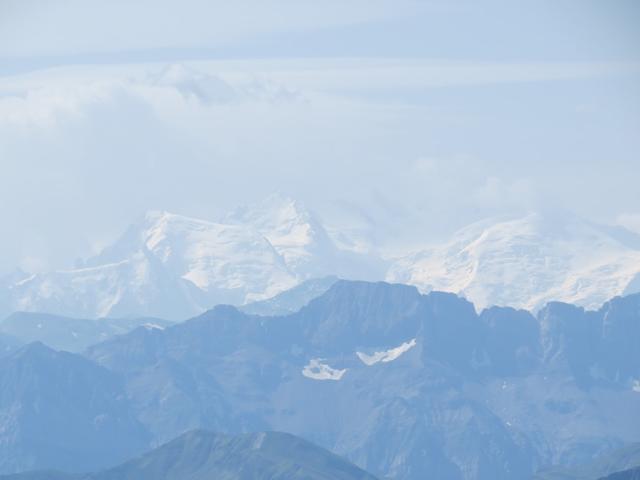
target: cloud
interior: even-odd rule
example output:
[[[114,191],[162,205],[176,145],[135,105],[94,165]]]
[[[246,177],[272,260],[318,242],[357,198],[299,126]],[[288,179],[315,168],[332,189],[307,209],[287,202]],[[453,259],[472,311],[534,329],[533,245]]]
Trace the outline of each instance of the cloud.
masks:
[[[225,104],[256,101],[261,102],[276,102],[301,100],[299,92],[290,89],[279,83],[265,79],[260,79],[253,76],[246,76],[239,84],[235,85],[217,75],[207,73],[182,63],[174,63],[162,68],[157,72],[150,73],[144,82],[149,85],[176,89],[186,100],[193,98],[202,103],[209,104]]]
[[[640,74],[640,62],[493,62],[413,59],[357,58],[347,59],[322,59],[313,61],[313,76],[298,75],[296,79],[304,86],[321,84],[324,90],[348,90],[362,92],[373,92],[377,90],[400,89],[417,89],[451,87],[465,87],[483,85],[497,85],[513,83],[544,82],[618,76],[627,77]]]
[[[501,178],[493,176],[487,176],[485,181],[476,187],[471,196],[472,201],[478,206],[489,210],[498,211],[504,211],[506,205],[515,210],[522,210],[534,209],[541,206],[537,197],[535,189],[530,179],[522,178],[518,178],[507,181]]]

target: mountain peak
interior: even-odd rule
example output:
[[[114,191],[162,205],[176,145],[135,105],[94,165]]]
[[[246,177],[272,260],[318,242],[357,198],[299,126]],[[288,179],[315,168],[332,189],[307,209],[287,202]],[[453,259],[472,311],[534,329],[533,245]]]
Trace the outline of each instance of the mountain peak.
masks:
[[[284,259],[287,264],[303,279],[341,273],[334,269],[335,257],[339,255],[339,250],[330,238],[322,224],[313,212],[308,209],[300,202],[280,193],[274,193],[260,202],[243,206],[237,209],[225,218],[228,223],[235,224],[247,225],[264,235]]]

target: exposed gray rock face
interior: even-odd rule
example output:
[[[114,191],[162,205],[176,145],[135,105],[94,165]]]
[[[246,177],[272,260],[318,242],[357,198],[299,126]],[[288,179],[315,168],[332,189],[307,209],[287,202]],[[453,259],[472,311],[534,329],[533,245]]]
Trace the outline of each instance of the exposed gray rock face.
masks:
[[[232,307],[218,307],[194,319],[162,331],[139,330],[88,349],[86,355],[107,368],[122,374],[138,415],[159,442],[197,426],[231,432],[273,429],[296,433],[349,458],[376,475],[415,480],[434,473],[437,478],[466,479],[524,479],[544,465],[585,463],[596,455],[640,439],[640,364],[632,347],[640,320],[640,295],[614,299],[594,313],[564,304],[551,303],[534,318],[528,312],[496,307],[478,314],[470,303],[454,295],[436,292],[421,296],[414,287],[376,283],[340,281],[296,314],[280,317],[249,316]]]

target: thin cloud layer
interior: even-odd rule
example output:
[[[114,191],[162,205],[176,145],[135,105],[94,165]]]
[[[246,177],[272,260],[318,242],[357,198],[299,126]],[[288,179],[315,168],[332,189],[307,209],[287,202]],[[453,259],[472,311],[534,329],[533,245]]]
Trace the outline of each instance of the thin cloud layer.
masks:
[[[163,0],[153,0],[94,2],[75,0],[54,3],[34,0],[8,0],[2,4],[2,25],[0,37],[0,56],[15,57],[34,55],[55,55],[115,52],[127,50],[145,50],[159,48],[184,48],[226,46],[249,39],[285,32],[310,31],[411,15],[429,8],[431,3],[405,0],[397,2],[354,0],[348,2],[330,0],[319,3],[309,0],[294,0],[226,2],[213,2],[201,0],[189,0],[178,2]]]

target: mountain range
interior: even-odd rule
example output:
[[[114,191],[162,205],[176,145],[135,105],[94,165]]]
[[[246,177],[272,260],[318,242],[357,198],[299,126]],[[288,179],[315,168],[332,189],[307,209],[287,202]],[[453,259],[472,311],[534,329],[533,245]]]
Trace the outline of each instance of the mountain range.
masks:
[[[434,290],[447,291],[463,295],[481,309],[494,305],[537,310],[552,299],[595,309],[614,296],[640,291],[640,236],[622,228],[599,225],[565,213],[535,213],[519,218],[495,218],[473,224],[455,233],[449,241],[425,246],[412,253],[390,254],[379,248],[351,247],[357,243],[343,240],[346,234],[325,225],[318,216],[293,199],[275,194],[260,203],[238,208],[216,223],[160,211],[148,212],[111,245],[76,268],[33,274],[17,272],[0,280],[0,318],[17,311],[29,311],[79,318],[156,317],[174,320],[182,320],[201,313],[217,304],[243,305],[269,299],[307,281],[333,276],[349,279],[381,280],[415,285],[424,293]]]
[[[162,328],[138,328],[87,348],[82,354],[56,352],[38,343],[18,348],[0,360],[0,419],[11,428],[0,431],[4,455],[0,460],[0,473],[53,468],[73,473],[108,468],[196,428],[228,434],[268,431],[288,431],[342,456],[379,478],[470,480],[524,479],[552,466],[571,467],[587,464],[597,457],[640,441],[640,354],[637,345],[640,334],[640,294],[611,299],[595,312],[560,302],[549,302],[536,314],[505,307],[491,307],[478,314],[473,304],[453,294],[440,292],[421,293],[413,286],[340,280],[297,312],[273,316],[250,315],[230,306],[219,306],[187,321]],[[31,432],[48,431],[46,442]]]

